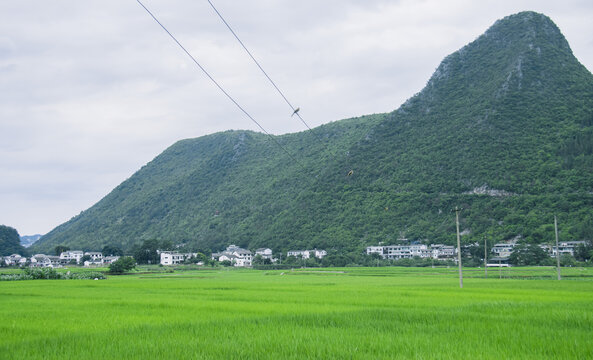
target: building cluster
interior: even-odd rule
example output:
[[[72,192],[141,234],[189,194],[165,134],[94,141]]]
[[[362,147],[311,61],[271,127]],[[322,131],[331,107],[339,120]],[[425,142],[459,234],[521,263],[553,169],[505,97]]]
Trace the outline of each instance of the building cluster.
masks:
[[[433,244],[429,245],[421,244],[407,244],[405,245],[370,246],[366,248],[367,255],[376,254],[380,255],[384,259],[392,260],[407,259],[417,257],[422,258],[445,259],[452,259],[457,253],[456,247],[440,244]]]
[[[249,250],[241,248],[235,245],[229,245],[224,251],[212,254],[212,259],[220,262],[225,261],[229,261],[233,266],[242,267],[249,267],[253,265],[253,260],[256,256],[260,256],[263,260],[268,260],[272,263],[279,262],[278,258],[274,257],[273,252],[270,248],[259,248],[255,250],[255,254]],[[327,251],[315,249],[313,250],[292,250],[287,252],[287,257],[293,256],[298,258],[307,259],[314,257],[320,259],[327,255]]]
[[[108,265],[117,260],[120,256],[106,256],[105,258],[101,252],[84,252],[80,250],[75,250],[73,251],[66,251],[57,256],[42,254],[36,254],[30,257],[30,258],[15,254],[2,258],[1,261],[7,266],[15,266],[46,267],[62,267],[69,264],[76,263],[77,265],[92,266],[97,266]],[[85,261],[81,260],[86,256]]]
[[[555,258],[559,254],[560,256],[567,255],[574,256],[577,249],[581,244],[585,244],[585,241],[566,241],[562,242],[559,242],[558,247],[545,244],[537,245],[541,248],[551,257]],[[491,252],[495,254],[495,256],[502,258],[509,258],[513,252],[516,245],[517,245],[517,240],[507,242],[495,244],[492,249]]]
[[[415,258],[450,259],[456,262],[457,251],[456,247],[440,244],[433,244],[429,245],[421,244],[404,244],[400,245],[376,246],[370,246],[366,248],[367,255],[376,254],[380,255],[383,259],[394,260]],[[508,266],[509,259],[517,243],[516,239],[511,241],[495,244],[490,251],[493,255],[489,260],[488,266]],[[559,243],[558,247],[545,244],[539,245],[549,256],[555,258],[557,254],[574,256],[575,252],[579,245],[584,244],[584,241],[567,241]],[[474,244],[466,245],[465,248],[480,245],[476,243]]]

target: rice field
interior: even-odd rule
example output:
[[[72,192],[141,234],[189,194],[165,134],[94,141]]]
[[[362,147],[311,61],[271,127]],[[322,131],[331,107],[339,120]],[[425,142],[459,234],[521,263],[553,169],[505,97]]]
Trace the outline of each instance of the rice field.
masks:
[[[565,281],[556,281],[554,269],[518,269],[490,270],[488,279],[484,279],[483,269],[467,269],[463,289],[459,289],[456,269],[408,268],[348,268],[344,269],[307,269],[276,271],[221,269],[111,276],[106,280],[41,280],[0,282],[0,359],[79,359],[83,358],[158,359],[593,359],[593,269],[579,268],[564,270]]]

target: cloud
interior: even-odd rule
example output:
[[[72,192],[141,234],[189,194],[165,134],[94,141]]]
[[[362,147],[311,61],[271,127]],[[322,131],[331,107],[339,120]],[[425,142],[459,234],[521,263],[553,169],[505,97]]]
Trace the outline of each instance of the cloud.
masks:
[[[259,129],[229,101],[134,1],[98,0],[57,0],[49,2],[25,0],[0,2],[0,175],[0,222],[16,227],[21,234],[44,233],[84,210],[177,140],[233,129]],[[576,55],[589,69],[593,68],[593,49],[589,34],[593,33],[592,6],[586,1],[487,1],[335,0],[321,1],[257,0],[247,1],[213,0],[214,4],[295,106],[312,126],[350,117],[393,110],[422,88],[442,59],[483,33],[497,19],[522,10],[535,10],[549,15],[562,29]],[[142,0],[214,77],[269,131],[276,134],[306,130],[301,123],[290,117],[291,111],[243,51],[206,1],[174,0]]]

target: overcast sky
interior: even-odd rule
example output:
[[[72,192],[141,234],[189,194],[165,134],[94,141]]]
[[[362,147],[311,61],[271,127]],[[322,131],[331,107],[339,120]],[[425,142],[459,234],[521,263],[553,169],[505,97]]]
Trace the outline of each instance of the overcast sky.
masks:
[[[197,68],[135,0],[1,0],[0,9],[0,223],[15,227],[21,235],[44,234],[94,204],[128,177],[176,141],[231,129],[257,129]],[[312,126],[355,116],[396,110],[405,100],[421,90],[442,59],[478,37],[498,19],[527,9],[550,16],[567,38],[576,56],[590,71],[593,67],[593,3],[589,0],[512,0],[474,1],[466,0],[386,1],[377,0],[211,0],[292,103],[301,108],[300,114]],[[241,105],[271,133],[301,132],[305,129],[237,43],[206,0],[146,0],[142,1]]]

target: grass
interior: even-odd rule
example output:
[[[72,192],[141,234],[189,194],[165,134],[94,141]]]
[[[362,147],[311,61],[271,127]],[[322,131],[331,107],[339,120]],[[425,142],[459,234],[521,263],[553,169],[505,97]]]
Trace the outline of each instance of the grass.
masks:
[[[533,280],[501,279],[493,275],[484,280],[468,270],[463,289],[459,289],[456,269],[388,268],[349,268],[345,269],[301,269],[293,271],[263,271],[224,269],[199,270],[168,273],[143,273],[126,276],[113,276],[106,280],[41,280],[0,283],[0,359],[69,359],[87,357],[138,359],[148,358],[171,359],[495,359],[505,358],[526,359],[593,359],[593,281],[587,275],[592,269],[564,269],[568,280],[559,282],[552,279],[556,270],[547,268],[546,280],[537,280],[544,273],[539,269],[508,269],[508,278],[526,276]]]

